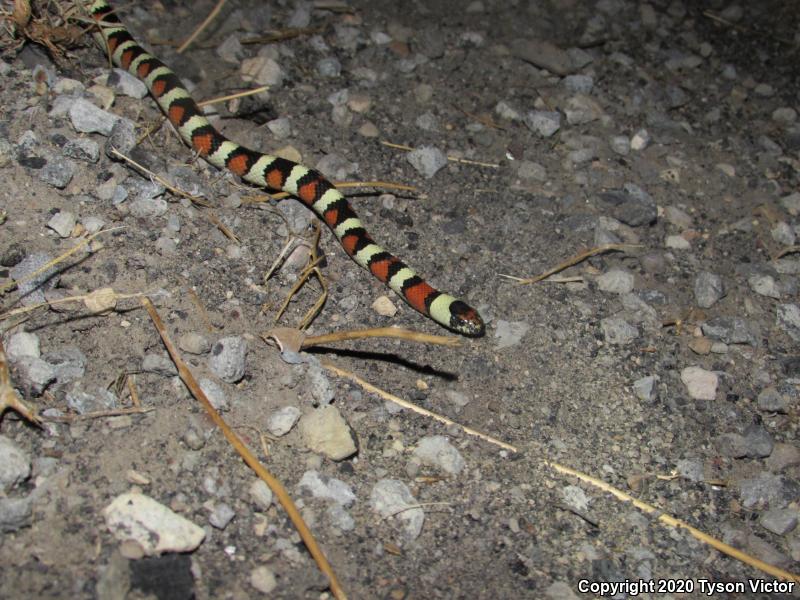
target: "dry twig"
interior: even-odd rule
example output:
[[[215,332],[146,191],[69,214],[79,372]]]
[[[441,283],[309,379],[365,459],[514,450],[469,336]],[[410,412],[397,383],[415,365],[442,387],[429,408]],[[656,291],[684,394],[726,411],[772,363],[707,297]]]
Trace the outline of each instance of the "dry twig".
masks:
[[[448,161],[464,164],[478,166],[493,168],[499,168],[500,164],[472,160],[451,156],[447,156]],[[415,149],[410,146],[393,143],[388,141],[382,140],[380,143],[388,147],[407,151],[411,151]]]
[[[177,53],[183,53],[186,49],[199,35],[216,17],[226,2],[226,0],[219,0],[207,17],[177,49]]]
[[[246,463],[260,478],[266,482],[280,502],[320,569],[328,578],[331,591],[337,599],[346,599],[346,595],[325,556],[282,483],[265,468],[214,408],[200,387],[186,364],[182,359],[170,338],[158,313],[150,300],[145,297],[141,301],[151,318],[166,348],[177,368],[181,379],[225,437]]]
[[[30,422],[37,425],[41,423],[40,418],[24,403],[12,384],[9,372],[7,359],[2,341],[2,337],[0,337],[0,420],[6,409],[11,409],[17,412]]]

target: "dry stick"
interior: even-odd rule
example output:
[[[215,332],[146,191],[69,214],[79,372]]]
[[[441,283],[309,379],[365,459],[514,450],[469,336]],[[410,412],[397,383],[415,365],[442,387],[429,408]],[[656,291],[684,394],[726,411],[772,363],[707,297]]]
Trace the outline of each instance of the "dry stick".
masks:
[[[656,516],[659,521],[674,528],[687,530],[693,537],[727,555],[773,576],[781,579],[800,583],[800,575],[793,574],[769,564],[738,550],[727,544],[708,535],[685,522],[669,515],[664,514],[654,506],[633,497],[619,489],[599,479],[554,462],[544,461],[546,465],[561,473],[573,476],[615,496],[619,500],[632,503],[635,507],[644,512]]]
[[[524,279],[509,275],[500,274],[500,276],[517,282],[520,286],[537,282],[578,263],[592,256],[609,251],[623,251],[630,248],[638,248],[642,245],[626,244],[606,244],[601,246],[593,248],[585,252],[579,254],[567,260],[539,275],[531,278]]]
[[[22,307],[0,314],[0,321],[20,314],[24,314],[45,306],[51,307],[60,304],[71,302],[82,302],[91,297],[93,293],[83,295],[66,297]],[[113,300],[137,298],[147,294],[147,292],[124,294],[113,292]]]
[[[498,168],[501,166],[496,163],[490,163],[459,158],[460,157],[447,156],[448,161],[471,165],[494,168]],[[383,140],[380,143],[388,147],[399,149],[406,151],[412,151],[414,148],[405,145],[397,144]]]
[[[0,338],[0,419],[7,408],[14,410],[32,423],[38,425],[41,423],[40,418],[24,403],[11,382],[6,356],[1,337]]]
[[[332,364],[323,361],[322,366],[338,376],[351,380],[366,390],[376,394],[401,406],[422,415],[430,417],[446,425],[454,425],[460,428],[466,433],[477,437],[512,452],[519,452],[519,450],[514,446],[483,433],[460,424],[446,417],[425,409],[376,387],[350,372],[339,368]]]
[[[455,337],[433,335],[396,327],[384,327],[359,330],[351,330],[306,337],[303,341],[301,347],[304,348],[342,341],[376,337],[392,337],[419,343],[440,345],[452,347],[460,346],[461,340]]]
[[[54,259],[48,262],[44,265],[23,277],[0,286],[0,295],[4,294],[7,290],[22,283],[32,279],[56,265],[75,253],[80,249],[89,244],[95,238],[101,234],[121,229],[123,227],[113,227],[115,228],[106,229],[99,231],[83,239],[76,245]]]
[[[130,408],[91,412],[82,414],[59,416],[46,416],[41,418],[46,421],[69,423],[75,421],[117,416],[137,414],[145,414],[156,410],[152,407],[143,407],[139,406]]]
[[[544,464],[561,473],[570,475],[610,493],[620,500],[630,502],[637,508],[649,514],[657,515],[658,520],[667,525],[680,529],[686,529],[692,536],[731,557],[781,579],[800,582],[800,576],[780,569],[742,552],[674,517],[664,514],[655,507],[633,497],[601,480],[555,462],[543,459]],[[373,386],[355,375],[323,361],[323,366],[334,374],[351,380],[367,390],[416,412],[433,418],[448,425],[455,424],[462,428],[465,432],[505,448],[514,452],[518,452],[517,448],[456,423],[446,418],[426,410]]]
[[[183,53],[186,49],[194,40],[213,20],[217,15],[225,4],[226,0],[219,0],[218,2],[206,18],[182,44],[176,50],[179,54]]]
[[[773,257],[773,260],[777,260],[787,255],[800,252],[800,245],[793,245],[782,249]]]
[[[272,475],[264,467],[213,407],[199,386],[169,337],[162,321],[151,301],[146,297],[141,300],[179,372],[179,376],[237,452],[256,474],[267,483],[282,505],[320,569],[328,578],[331,591],[337,599],[346,600],[346,595],[325,556],[283,485]]]

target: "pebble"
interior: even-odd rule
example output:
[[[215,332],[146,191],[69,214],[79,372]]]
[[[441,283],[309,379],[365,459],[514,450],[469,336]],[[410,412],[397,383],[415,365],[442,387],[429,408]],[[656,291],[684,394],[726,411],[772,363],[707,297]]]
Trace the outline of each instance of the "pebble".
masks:
[[[21,498],[0,498],[0,532],[8,533],[17,531],[22,528],[30,525],[32,515],[33,501],[31,496]]]
[[[627,322],[624,318],[613,316],[611,317],[603,318],[600,323],[604,338],[607,343],[614,345],[624,345],[629,343],[638,337],[640,333],[637,327]]]
[[[693,459],[683,459],[676,462],[676,471],[683,477],[694,482],[702,482],[705,478],[703,462],[701,460]]]
[[[443,168],[447,165],[448,161],[444,153],[436,147],[430,146],[424,146],[407,153],[407,159],[414,169],[426,178],[430,179]]]
[[[72,124],[76,131],[83,133],[98,133],[105,136],[110,136],[114,124],[121,118],[101,109],[91,102],[83,98],[79,98],[71,101],[68,114]]]
[[[574,126],[586,124],[603,117],[603,109],[595,100],[588,96],[581,94],[577,94],[567,100],[563,110],[567,120],[568,124]]]
[[[309,470],[304,473],[297,485],[299,489],[308,491],[313,497],[319,499],[330,500],[342,506],[346,507],[351,505],[355,502],[356,497],[352,489],[348,484],[341,480],[321,474],[315,470]]]
[[[82,386],[82,382],[78,381],[66,393],[67,406],[72,410],[80,414],[84,414],[103,411],[116,408],[117,406],[117,397],[110,391],[101,387],[94,387],[84,390]]]
[[[93,140],[86,138],[79,138],[68,141],[64,146],[62,150],[65,156],[91,163],[95,163],[99,160],[100,152],[100,147],[98,143]]]
[[[579,68],[573,61],[571,55],[566,51],[549,42],[542,40],[516,39],[511,42],[510,47],[512,55],[536,66],[547,70],[557,75],[567,75]]]
[[[273,493],[267,483],[261,479],[255,479],[251,484],[248,491],[251,498],[257,507],[261,510],[266,510],[271,506],[273,499]]]
[[[111,89],[117,93],[137,99],[141,99],[148,95],[148,91],[146,85],[139,79],[123,69],[115,68],[109,73],[106,83]]]
[[[652,375],[640,378],[633,383],[633,388],[634,392],[639,399],[645,402],[652,402],[655,397],[655,389],[656,377]]]
[[[250,576],[250,583],[252,587],[263,594],[268,595],[273,593],[277,587],[277,580],[273,571],[268,567],[264,565],[261,565],[252,570]]]
[[[523,120],[525,124],[530,130],[544,138],[548,138],[555,134],[560,128],[561,114],[556,111],[545,111],[536,110],[527,112],[524,116]]]
[[[665,240],[665,247],[667,248],[679,250],[687,250],[691,248],[690,242],[680,235],[668,235]]]
[[[12,334],[5,345],[6,356],[9,362],[14,362],[24,357],[41,357],[39,337],[35,334],[23,331]]]
[[[775,387],[771,386],[763,389],[757,396],[757,403],[758,409],[765,412],[786,413],[788,406],[788,401]]]
[[[42,357],[53,369],[55,374],[57,385],[63,385],[78,380],[84,376],[87,359],[86,355],[76,346],[67,346],[48,352]]]
[[[180,349],[191,354],[200,355],[205,354],[211,350],[211,342],[204,336],[195,332],[190,332],[180,336],[178,340],[178,345]]]
[[[284,117],[280,117],[272,120],[266,123],[267,127],[276,138],[280,140],[290,137],[292,132],[290,119]]]
[[[267,420],[267,429],[271,435],[278,437],[285,435],[292,429],[299,419],[301,415],[300,409],[294,406],[285,406],[273,412]]]
[[[693,220],[690,215],[678,207],[670,205],[664,208],[664,217],[670,224],[674,225],[682,230],[690,229],[693,225]]]
[[[168,377],[177,375],[178,373],[177,368],[169,356],[161,353],[146,353],[143,358],[141,369],[145,372],[154,373]]]
[[[394,317],[399,309],[397,307],[387,295],[381,295],[372,303],[371,307],[378,315],[388,317]]]
[[[521,179],[541,182],[545,182],[547,179],[547,172],[544,166],[535,162],[526,160],[518,161],[517,170],[517,174]]]
[[[800,192],[794,192],[779,199],[779,203],[790,215],[795,216],[800,215]]]
[[[355,454],[357,449],[349,426],[336,407],[328,404],[314,410],[304,415],[299,422],[300,431],[305,444],[312,451],[323,454],[336,461],[343,460]]]
[[[224,530],[233,519],[236,514],[231,506],[224,502],[214,503],[213,508],[209,516],[209,523],[217,529]]]
[[[777,535],[785,535],[796,529],[798,522],[798,511],[785,508],[783,509],[771,509],[763,512],[760,517],[759,522],[765,529]]]
[[[372,510],[385,520],[396,520],[400,522],[402,536],[405,541],[412,542],[420,535],[425,518],[425,513],[418,505],[419,503],[405,483],[396,479],[381,479],[374,486],[370,494],[370,502]]]
[[[651,144],[652,139],[649,133],[646,129],[641,129],[632,136],[630,142],[630,146],[632,150],[639,152],[647,148]]]
[[[139,544],[147,556],[158,555],[167,552],[190,552],[196,549],[207,535],[203,529],[148,496],[138,493],[125,493],[116,497],[103,511],[108,529],[119,541],[134,540]]]
[[[719,381],[717,374],[697,366],[685,367],[681,372],[681,379],[685,386],[691,398],[701,400],[714,400],[716,397],[716,393]]]
[[[246,58],[241,61],[240,73],[241,77],[244,81],[254,83],[261,86],[265,85],[273,88],[277,88],[281,86],[284,80],[285,76],[280,64],[273,59],[266,56],[256,56],[251,58]]]
[[[797,239],[796,235],[792,227],[784,221],[777,222],[771,230],[771,237],[777,242],[786,246],[793,246]]]
[[[748,344],[754,347],[758,345],[759,338],[759,334],[755,327],[751,322],[739,317],[715,317],[702,324],[701,328],[704,335],[714,340],[722,341],[727,344]]]
[[[599,193],[598,198],[606,204],[610,211],[610,216],[632,227],[647,225],[655,222],[658,215],[657,205],[651,195],[633,183],[626,183],[623,188]]]
[[[69,183],[77,171],[77,166],[70,159],[60,156],[52,156],[39,172],[39,179],[44,182],[58,189],[64,189]]]
[[[776,122],[776,124],[785,128],[793,124],[797,119],[797,113],[792,107],[782,107],[774,110],[772,114],[772,120]]]
[[[615,268],[608,271],[597,278],[598,287],[601,291],[620,294],[626,294],[631,292],[634,287],[634,277],[632,273],[624,269]]]
[[[208,360],[210,370],[219,378],[228,383],[235,383],[239,381],[244,377],[245,371],[245,362],[247,350],[246,340],[240,336],[229,336],[221,339],[214,343],[211,349],[211,353]]]
[[[775,280],[771,275],[761,274],[753,274],[748,279],[748,283],[752,291],[762,296],[778,299],[781,297],[781,292]]]
[[[796,304],[781,304],[777,306],[776,317],[776,324],[781,329],[795,341],[800,343],[800,307]]]
[[[530,329],[530,324],[519,321],[513,321],[497,320],[495,327],[495,331],[496,349],[502,349],[517,346]]]
[[[781,443],[776,443],[771,454],[766,460],[766,466],[770,471],[779,472],[789,467],[800,465],[800,448],[791,444]]]
[[[321,77],[328,78],[335,78],[340,76],[342,71],[342,66],[340,61],[334,57],[325,57],[316,62],[316,71]]]
[[[30,476],[31,468],[31,461],[27,454],[10,439],[6,436],[0,435],[0,492],[5,494],[14,487],[26,480]]]
[[[454,476],[458,475],[463,469],[465,465],[465,461],[460,453],[450,442],[447,437],[439,435],[434,435],[421,438],[413,452],[413,456],[423,464],[437,468],[449,475]]]
[[[329,404],[334,400],[335,392],[325,369],[315,359],[309,362],[306,375],[307,375],[306,383],[309,391],[314,401],[315,405],[324,405]]]
[[[41,358],[32,356],[23,356],[13,363],[13,372],[15,385],[20,388],[24,396],[40,396],[50,383],[56,380],[55,371],[51,365]]]
[[[709,308],[715,304],[726,295],[726,288],[720,275],[706,271],[702,271],[696,276],[694,284],[694,294],[697,305],[701,308]]]
[[[562,83],[566,89],[574,93],[589,94],[594,86],[594,79],[591,75],[575,74],[573,75],[567,75],[562,81]]]
[[[568,485],[562,488],[561,493],[565,503],[568,506],[579,512],[585,512],[589,507],[589,499],[584,491],[581,487],[574,485]]]
[[[745,479],[738,481],[736,485],[740,501],[743,507],[748,509],[763,505],[770,506],[775,503],[780,501],[784,494],[784,487],[783,480],[780,476],[766,472],[762,472],[751,478]]]
[[[227,396],[225,392],[214,380],[207,378],[199,378],[198,384],[215,410],[220,411],[228,410],[229,406]]]

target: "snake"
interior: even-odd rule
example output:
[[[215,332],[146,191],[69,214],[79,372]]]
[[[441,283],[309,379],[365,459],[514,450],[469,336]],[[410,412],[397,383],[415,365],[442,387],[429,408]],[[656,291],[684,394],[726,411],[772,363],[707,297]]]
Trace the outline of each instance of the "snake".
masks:
[[[416,311],[454,332],[471,337],[482,336],[486,330],[479,312],[463,301],[434,288],[402,260],[376,243],[345,196],[320,172],[287,159],[249,149],[227,138],[211,125],[177,75],[159,59],[145,50],[123,24],[107,0],[97,0],[84,4],[97,27],[95,37],[115,65],[142,81],[182,140],[211,165],[232,172],[248,183],[270,190],[285,192],[297,198],[314,212],[332,231],[348,256],[401,297]]]

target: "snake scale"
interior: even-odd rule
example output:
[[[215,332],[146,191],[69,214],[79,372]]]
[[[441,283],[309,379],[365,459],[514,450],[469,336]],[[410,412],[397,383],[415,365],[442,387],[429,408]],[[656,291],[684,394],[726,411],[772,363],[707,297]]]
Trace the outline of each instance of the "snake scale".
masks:
[[[255,151],[228,139],[211,125],[174,72],[138,44],[106,0],[97,0],[86,5],[99,29],[98,41],[105,45],[115,65],[142,80],[182,139],[210,164],[232,172],[247,182],[273,190],[286,192],[298,198],[328,225],[348,255],[404,299],[412,308],[447,328],[467,336],[481,336],[484,332],[484,323],[476,310],[457,298],[433,288],[403,261],[374,242],[348,201],[338,189],[319,172],[286,159]]]

